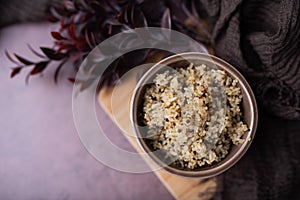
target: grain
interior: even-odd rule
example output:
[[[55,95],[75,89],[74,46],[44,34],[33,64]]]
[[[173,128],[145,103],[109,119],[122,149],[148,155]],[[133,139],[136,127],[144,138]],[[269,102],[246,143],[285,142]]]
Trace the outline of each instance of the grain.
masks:
[[[169,156],[176,157],[176,162],[180,163],[182,167],[193,169],[199,167],[212,164],[221,161],[228,153],[232,145],[238,145],[244,143],[243,135],[248,131],[248,127],[242,120],[242,112],[240,106],[242,99],[242,95],[241,90],[238,86],[238,81],[231,78],[224,71],[215,69],[209,69],[206,65],[195,66],[192,64],[185,68],[177,68],[173,70],[167,70],[156,75],[151,86],[147,88],[144,97],[143,111],[144,113],[144,122],[148,127],[148,136],[151,140],[151,144],[155,150],[165,149]]]

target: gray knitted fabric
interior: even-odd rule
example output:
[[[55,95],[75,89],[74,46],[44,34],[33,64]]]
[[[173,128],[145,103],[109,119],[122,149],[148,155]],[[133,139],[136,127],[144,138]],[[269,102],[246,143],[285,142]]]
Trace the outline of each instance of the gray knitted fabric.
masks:
[[[243,73],[252,86],[259,105],[259,123],[257,133],[249,150],[243,158],[232,168],[218,177],[218,191],[215,199],[241,200],[272,199],[300,199],[300,122],[292,120],[300,120],[300,0],[294,0],[217,0],[205,1],[199,0],[198,3],[202,4],[203,12],[212,29],[212,41],[216,55],[224,59],[236,67],[239,71]],[[275,117],[274,114],[282,118]]]
[[[199,0],[198,3],[201,4],[206,15],[207,21],[211,24],[213,35],[211,39],[216,55],[224,59],[233,65],[244,74],[251,84],[259,103],[266,109],[270,111],[275,115],[279,116],[285,119],[296,119],[300,120],[300,24],[300,0],[294,0],[219,0],[205,1]]]

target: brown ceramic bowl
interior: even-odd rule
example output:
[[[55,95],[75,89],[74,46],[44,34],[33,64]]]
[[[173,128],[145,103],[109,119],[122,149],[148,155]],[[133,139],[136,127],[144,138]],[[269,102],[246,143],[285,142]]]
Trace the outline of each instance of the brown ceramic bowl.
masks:
[[[133,94],[131,102],[131,121],[133,129],[141,148],[158,164],[163,167],[168,171],[177,175],[189,177],[211,177],[220,174],[234,165],[245,153],[249,147],[254,137],[256,131],[258,116],[256,101],[252,91],[249,85],[243,76],[232,66],[219,58],[211,55],[191,52],[192,53],[184,53],[171,56],[159,62],[152,67],[142,76],[137,85]],[[243,99],[242,103],[243,121],[249,126],[249,132],[245,133],[244,136],[245,142],[239,146],[233,145],[224,159],[209,166],[200,167],[192,170],[187,168],[183,168],[180,166],[173,163],[168,165],[166,163],[162,158],[162,156],[157,156],[154,152],[155,152],[149,143],[150,140],[146,138],[145,124],[143,124],[143,97],[146,89],[152,81],[155,75],[160,72],[163,71],[166,66],[174,68],[186,66],[191,62],[197,65],[204,64],[208,67],[225,70],[229,76],[239,81],[239,86],[242,91]]]

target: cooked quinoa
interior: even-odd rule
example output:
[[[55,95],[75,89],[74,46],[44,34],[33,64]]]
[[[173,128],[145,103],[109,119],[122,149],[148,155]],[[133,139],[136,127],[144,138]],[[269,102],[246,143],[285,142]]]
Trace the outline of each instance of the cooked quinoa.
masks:
[[[144,121],[148,128],[148,136],[151,140],[151,144],[155,150],[165,149],[169,156],[176,157],[176,162],[180,163],[182,167],[186,167],[192,169],[217,162],[227,155],[231,146],[240,144],[244,142],[243,135],[248,131],[248,127],[242,120],[242,113],[240,107],[242,96],[241,89],[237,86],[238,81],[231,78],[223,70],[210,69],[204,65],[196,66],[191,64],[186,68],[179,68],[172,70],[167,70],[156,75],[151,85],[145,91],[143,108],[144,116]]]

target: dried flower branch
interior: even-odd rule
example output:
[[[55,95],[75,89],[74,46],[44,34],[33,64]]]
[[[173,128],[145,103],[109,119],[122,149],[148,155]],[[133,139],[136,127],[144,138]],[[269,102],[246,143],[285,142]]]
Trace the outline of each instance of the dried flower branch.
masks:
[[[42,54],[37,52],[29,45],[29,49],[42,60],[38,62],[33,62],[22,57],[14,53],[14,58],[6,52],[7,58],[17,66],[12,68],[11,77],[15,76],[21,72],[24,67],[33,67],[27,76],[35,75],[43,72],[52,61],[60,61],[54,75],[54,81],[57,82],[59,73],[62,67],[68,62],[72,62],[76,70],[83,60],[93,48],[108,37],[126,30],[141,27],[160,27],[177,30],[190,36],[196,40],[201,42],[208,43],[210,35],[208,31],[198,22],[199,16],[197,5],[194,1],[188,1],[132,0],[134,1],[126,0],[67,0],[61,5],[51,9],[51,15],[47,18],[52,23],[60,22],[60,26],[58,31],[51,32],[54,42],[53,48],[41,47]],[[119,78],[124,73],[134,66],[143,62],[157,50],[145,50],[135,51],[131,54],[124,55],[110,66],[101,80],[101,85],[110,85],[115,83]],[[185,22],[188,18],[192,18],[194,25],[189,25]],[[92,69],[90,69],[90,73],[93,74],[93,70],[97,70],[98,65]],[[127,59],[133,54],[136,59]],[[199,34],[199,27],[204,34]],[[117,46],[115,48],[121,48]]]

